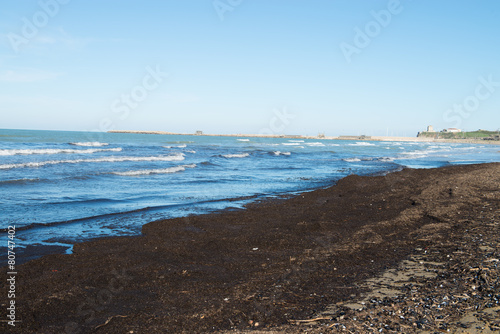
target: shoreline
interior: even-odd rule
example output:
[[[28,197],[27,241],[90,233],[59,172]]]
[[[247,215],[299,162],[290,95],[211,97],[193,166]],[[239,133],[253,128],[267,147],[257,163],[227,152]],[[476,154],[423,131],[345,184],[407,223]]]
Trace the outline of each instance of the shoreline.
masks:
[[[398,270],[400,264],[424,249],[437,258],[436,251],[445,259],[459,249],[462,255],[473,251],[472,244],[466,243],[464,237],[481,235],[498,228],[499,191],[490,185],[500,183],[500,163],[443,167],[429,170],[407,169],[382,176],[348,176],[329,188],[316,190],[283,200],[274,200],[251,204],[246,209],[152,222],[143,226],[143,235],[136,237],[113,237],[76,244],[74,255],[50,255],[19,266],[18,313],[23,322],[14,332],[31,333],[53,331],[72,333],[92,331],[106,333],[129,331],[186,332],[263,329],[289,333],[300,332],[306,325],[309,332],[340,331],[344,327],[357,330],[360,317],[345,305],[362,301],[367,289],[363,284],[367,279],[378,277],[389,269]],[[426,329],[446,323],[452,328],[453,316],[445,321],[427,320],[412,327],[412,322],[387,314],[393,326],[410,333],[422,326]],[[389,283],[401,296],[409,285],[418,286],[415,281],[404,286]],[[499,259],[498,248],[485,252],[486,259]],[[376,310],[377,305],[390,309],[386,304],[363,306],[366,315]],[[488,242],[498,243],[498,234],[490,233]],[[487,309],[482,298],[478,310]],[[460,269],[461,263],[451,263]],[[399,302],[392,296],[394,306]],[[491,263],[479,264],[485,268]]]
[[[479,144],[500,145],[500,141],[496,140],[468,139],[439,139],[424,137],[404,137],[382,136],[320,136],[286,135],[270,135],[248,134],[199,134],[177,133],[161,131],[112,130],[106,133],[144,134],[159,135],[197,136],[218,137],[234,137],[257,138],[273,138],[296,139],[336,140],[374,141],[405,142],[419,142],[442,143],[458,143]]]

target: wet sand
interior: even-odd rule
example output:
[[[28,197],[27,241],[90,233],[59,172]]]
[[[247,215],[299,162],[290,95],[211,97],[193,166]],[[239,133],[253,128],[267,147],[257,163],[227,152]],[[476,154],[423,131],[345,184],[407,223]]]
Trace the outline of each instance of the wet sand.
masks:
[[[103,239],[77,244],[72,255],[49,255],[17,267],[16,314],[18,322],[14,329],[2,321],[1,331],[24,333],[204,333],[269,332],[273,333],[384,332],[424,333],[445,332],[487,333],[499,331],[500,281],[499,277],[500,163],[423,170],[406,169],[400,172],[374,177],[349,176],[327,189],[318,190],[287,199],[251,204],[248,209],[153,222],[143,226],[143,236]],[[2,268],[2,320],[6,319],[6,268]]]

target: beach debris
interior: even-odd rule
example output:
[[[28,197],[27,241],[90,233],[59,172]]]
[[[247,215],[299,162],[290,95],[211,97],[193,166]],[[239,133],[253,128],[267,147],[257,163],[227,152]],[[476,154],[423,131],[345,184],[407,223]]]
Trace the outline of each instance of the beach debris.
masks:
[[[331,320],[331,317],[317,317],[317,318],[301,320],[291,320],[292,322],[301,323],[306,323],[315,322],[321,320]]]
[[[312,333],[324,331],[325,326],[334,332],[351,332],[358,333],[381,332],[395,333],[400,332],[411,333],[424,331],[429,332],[467,332],[472,331],[491,332],[500,330],[500,268],[498,259],[500,254],[499,239],[500,232],[497,224],[493,223],[487,227],[491,231],[487,235],[478,228],[476,222],[476,228],[468,231],[461,240],[453,240],[454,251],[450,252],[440,245],[430,245],[426,247],[417,247],[413,254],[393,269],[389,268],[379,276],[367,280],[359,286],[366,291],[360,295],[354,295],[349,299],[334,304],[310,319],[291,321],[297,325],[309,326]]]
[[[121,317],[122,318],[129,317],[126,315],[116,315],[109,317],[106,321],[106,322],[102,324],[97,326],[94,328],[95,330],[101,327],[103,327],[107,325],[113,318]],[[133,334],[133,331],[132,332]]]

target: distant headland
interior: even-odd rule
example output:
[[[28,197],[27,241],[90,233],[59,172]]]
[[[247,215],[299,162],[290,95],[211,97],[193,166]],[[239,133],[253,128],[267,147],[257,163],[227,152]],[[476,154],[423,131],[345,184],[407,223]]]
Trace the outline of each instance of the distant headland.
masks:
[[[452,131],[444,130],[440,132],[429,131],[419,132],[416,137],[373,136],[361,135],[326,136],[322,133],[315,136],[275,134],[208,134],[201,131],[197,131],[193,133],[180,133],[161,131],[120,130],[112,130],[107,133],[149,134],[156,135],[177,135],[227,137],[265,138],[307,139],[345,140],[378,141],[424,142],[445,142],[468,143],[483,143],[500,144],[500,137],[497,132],[482,130],[472,132]]]

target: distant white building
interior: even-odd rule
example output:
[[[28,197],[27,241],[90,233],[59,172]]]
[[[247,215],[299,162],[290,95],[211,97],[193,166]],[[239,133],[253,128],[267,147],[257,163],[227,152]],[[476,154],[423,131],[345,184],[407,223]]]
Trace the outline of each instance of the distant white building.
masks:
[[[446,128],[448,129],[444,129],[443,132],[447,132],[458,133],[463,131],[461,129],[453,128]]]
[[[427,127],[427,131],[425,132],[435,132],[433,127],[434,126],[430,125],[428,126]]]

